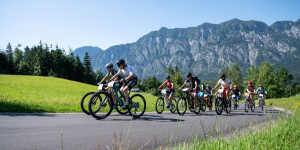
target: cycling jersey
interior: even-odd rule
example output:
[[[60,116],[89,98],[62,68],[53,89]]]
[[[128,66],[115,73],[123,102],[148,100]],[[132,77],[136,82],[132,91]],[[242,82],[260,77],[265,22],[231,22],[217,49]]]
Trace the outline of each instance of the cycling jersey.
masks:
[[[265,94],[263,93],[267,94],[267,90],[266,92],[265,88],[258,88],[256,91],[256,93],[261,94]]]
[[[211,88],[207,88],[205,89],[208,95],[211,95],[212,88],[210,87]]]
[[[125,69],[118,69],[120,70],[116,73],[119,75],[121,73],[125,75],[125,77],[127,77],[131,74],[130,73],[134,74],[134,77],[136,77],[136,75],[134,69],[129,65],[127,65]]]
[[[230,88],[229,87],[229,86],[231,83],[231,81],[227,78],[226,77],[224,82],[221,78],[218,82],[218,84],[221,84],[222,89]]]
[[[107,74],[107,79],[110,79],[112,77],[116,74],[117,74],[117,72],[114,68],[112,71]],[[122,77],[118,76],[118,80],[122,79],[120,78]]]
[[[239,96],[240,90],[236,88],[233,88],[232,91],[234,94],[234,95]]]
[[[198,88],[195,90],[199,91],[200,88],[198,86],[199,83],[197,83],[197,79],[199,78],[196,77],[192,77],[192,81],[191,81],[188,79],[184,82],[189,83],[190,83],[191,86],[189,87],[193,89],[196,87]]]
[[[255,88],[252,84],[251,86],[247,86],[246,89],[247,89],[252,93],[254,93],[255,89]]]

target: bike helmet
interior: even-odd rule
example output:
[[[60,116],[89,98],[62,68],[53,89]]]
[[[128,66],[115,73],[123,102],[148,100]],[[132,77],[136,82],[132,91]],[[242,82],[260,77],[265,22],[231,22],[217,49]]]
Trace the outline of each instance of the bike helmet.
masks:
[[[125,64],[125,60],[123,59],[119,59],[121,60],[117,61],[117,65],[119,66],[123,64]]]
[[[237,88],[237,85],[234,85],[234,88]]]
[[[252,81],[248,81],[248,84],[252,84]]]
[[[110,68],[113,67],[113,64],[109,63],[107,65],[106,63],[106,68]]]
[[[220,77],[221,78],[225,78],[225,74],[221,74]]]
[[[166,79],[170,79],[170,76],[167,76]]]
[[[259,87],[263,87],[262,83],[261,85],[260,83]]]
[[[193,74],[189,72],[187,75],[187,77],[191,77],[192,75]]]
[[[210,87],[210,84],[207,84],[207,87]]]

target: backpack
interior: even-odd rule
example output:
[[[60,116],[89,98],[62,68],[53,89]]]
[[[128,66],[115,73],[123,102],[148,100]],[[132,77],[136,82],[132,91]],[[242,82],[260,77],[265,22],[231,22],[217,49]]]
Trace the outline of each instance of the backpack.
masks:
[[[197,86],[200,86],[200,81],[198,77],[197,76],[193,77],[197,79],[196,80],[198,84]]]

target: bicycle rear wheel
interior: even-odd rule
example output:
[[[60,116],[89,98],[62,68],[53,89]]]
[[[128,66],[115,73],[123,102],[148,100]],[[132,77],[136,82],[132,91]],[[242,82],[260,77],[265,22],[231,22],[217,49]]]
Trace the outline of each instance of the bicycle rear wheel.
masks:
[[[251,111],[254,112],[255,110],[255,103],[253,99],[251,102]]]
[[[173,96],[172,101],[172,109],[170,109],[171,114],[172,113],[175,113],[177,109],[176,110],[176,105],[177,103],[175,98]]]
[[[199,114],[201,110],[201,103],[200,99],[197,98],[196,101],[196,111],[194,108],[193,112],[196,114]]]
[[[129,113],[133,118],[137,118],[141,117],[144,113],[146,108],[146,103],[145,99],[142,95],[138,94],[133,94],[135,95],[132,95],[129,101],[130,101],[129,108]]]
[[[164,108],[164,98],[160,97],[158,97],[156,101],[156,105],[155,109],[156,107],[156,111],[159,115],[160,114],[163,112]]]
[[[90,99],[88,107],[89,107],[89,112],[94,118],[99,119],[103,119],[109,116],[111,113],[113,109],[113,104],[111,96],[106,92],[101,91],[96,93],[95,93]]]
[[[245,112],[248,112],[249,108],[249,100],[247,98],[245,101]]]
[[[123,109],[122,107],[124,102],[122,97],[121,99],[120,97],[121,103],[121,105],[118,101],[117,103],[117,107],[116,110],[119,114],[124,115],[126,115],[128,113],[128,109]]]
[[[201,99],[200,102],[201,111],[204,112],[205,112],[206,108],[206,101],[203,99]]]
[[[176,104],[177,108],[176,106],[177,112],[180,116],[183,116],[185,113],[187,109],[187,102],[185,98],[184,97],[180,97],[177,101],[177,106]]]
[[[225,101],[227,102],[225,103],[226,105],[226,109],[225,109],[228,115],[231,111],[231,99],[229,99]]]
[[[81,108],[84,113],[88,115],[90,115],[89,111],[88,110],[89,99],[96,93],[94,92],[89,92],[87,93],[82,97],[81,102]]]

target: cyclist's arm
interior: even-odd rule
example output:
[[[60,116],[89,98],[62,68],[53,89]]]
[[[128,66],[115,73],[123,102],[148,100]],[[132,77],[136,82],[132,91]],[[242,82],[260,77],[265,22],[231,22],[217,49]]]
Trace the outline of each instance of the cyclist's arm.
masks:
[[[178,88],[181,89],[188,83],[186,82],[180,87]]]
[[[219,83],[212,89],[217,89],[218,86],[219,88],[220,83]]]
[[[119,74],[116,74],[110,79],[111,81],[116,79],[117,78]]]
[[[267,92],[264,88],[264,91],[267,95]]]
[[[195,81],[195,88],[193,90],[195,91],[197,89],[198,85],[197,81]]]
[[[129,76],[126,78],[125,77],[125,81],[127,81],[133,78],[134,76],[135,75],[131,72]]]
[[[172,82],[171,84],[171,88],[174,88],[174,84]]]
[[[162,88],[166,83],[166,82],[167,81],[163,82],[163,84],[158,87],[158,89]]]
[[[104,80],[105,82],[108,76],[108,74],[99,82],[101,84],[102,82],[103,84]]]

